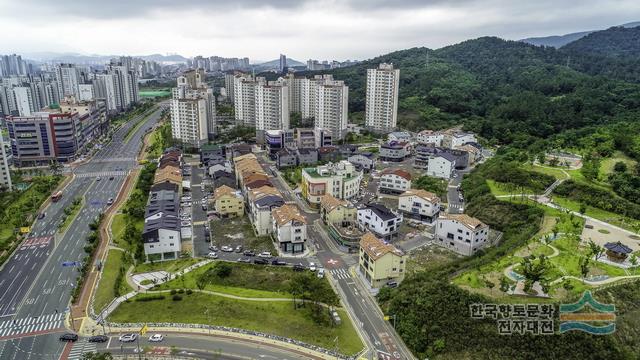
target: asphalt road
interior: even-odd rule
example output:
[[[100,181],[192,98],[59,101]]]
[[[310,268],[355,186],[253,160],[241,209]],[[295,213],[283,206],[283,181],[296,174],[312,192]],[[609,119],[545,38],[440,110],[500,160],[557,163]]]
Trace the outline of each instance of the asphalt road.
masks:
[[[242,340],[195,334],[162,333],[165,337],[163,341],[159,343],[148,342],[148,338],[154,334],[148,333],[140,339],[139,344],[140,348],[151,347],[154,354],[166,354],[170,351],[172,346],[176,349],[177,355],[202,359],[265,359],[291,360],[296,359],[311,359],[303,354],[298,354],[289,350]],[[99,352],[110,352],[114,354],[134,354],[137,347],[136,343],[120,343],[117,336],[111,336],[108,342],[96,345]],[[208,349],[206,351],[197,349]]]
[[[124,141],[128,129],[136,124],[134,120],[123,126],[115,133],[111,142],[99,150],[91,160],[73,170],[75,177],[65,189],[61,201],[47,206],[45,219],[35,221],[31,235],[24,243],[30,245],[19,248],[0,271],[0,283],[5,291],[0,300],[0,359],[58,359],[65,345],[58,340],[59,332],[63,331],[64,312],[69,307],[72,290],[78,276],[78,268],[71,266],[62,266],[62,262],[73,261],[80,262],[85,256],[84,247],[86,238],[90,230],[88,224],[107,208],[108,199],[116,197],[127,174],[137,165],[136,156],[141,146],[142,135],[159,120],[160,110],[156,110],[144,123],[129,141]],[[85,202],[75,219],[63,235],[57,234],[57,226],[64,208],[77,196],[84,196]]]

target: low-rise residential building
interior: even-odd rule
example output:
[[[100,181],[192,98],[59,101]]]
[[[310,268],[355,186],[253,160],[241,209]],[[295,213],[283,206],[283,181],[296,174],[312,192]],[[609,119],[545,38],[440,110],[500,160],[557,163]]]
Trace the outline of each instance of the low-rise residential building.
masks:
[[[349,223],[355,223],[357,216],[357,210],[351,202],[339,199],[331,195],[327,194],[322,197],[321,200],[320,214],[322,219],[325,224],[336,223],[344,224]]]
[[[224,185],[232,188],[236,188],[237,186],[236,180],[234,175],[231,173],[224,171],[217,171],[212,174],[214,188],[217,188]]]
[[[319,161],[324,162],[336,162],[340,160],[341,156],[340,152],[338,148],[333,146],[324,146],[326,147],[322,147],[318,148],[318,155]]]
[[[315,148],[313,149],[297,149],[296,152],[298,163],[300,165],[313,165],[317,164],[318,160],[318,152]]]
[[[225,156],[225,149],[224,145],[216,144],[203,144],[200,148],[200,157],[201,163],[207,165],[210,160],[216,159],[221,157],[224,158]]]
[[[231,217],[239,217],[243,215],[244,211],[244,199],[240,191],[224,185],[215,189],[211,202],[217,214],[224,218]]]
[[[467,256],[472,255],[489,244],[489,226],[477,219],[465,214],[440,214],[436,223],[436,243],[459,254]]]
[[[416,139],[419,144],[435,146],[441,146],[444,135],[440,132],[429,130],[424,130],[419,132]]]
[[[356,154],[355,155],[349,156],[347,160],[353,164],[359,170],[367,172],[371,171],[375,166],[375,162],[373,159],[373,154],[368,152]]]
[[[402,142],[392,141],[387,143],[380,145],[379,152],[379,156],[380,160],[387,161],[393,161],[398,162],[402,161],[411,155],[411,148],[409,142]]]
[[[363,177],[363,173],[355,169],[354,165],[344,160],[337,163],[331,163],[313,168],[306,168],[302,169],[302,181],[301,188],[303,197],[311,206],[319,208],[322,196],[329,194],[339,199],[347,200],[358,194],[361,182]]]
[[[409,132],[403,131],[395,131],[397,132],[392,132],[388,134],[388,141],[405,142],[409,142],[412,140],[412,136]]]
[[[379,239],[373,234],[369,232],[362,236],[360,241],[359,264],[359,271],[373,288],[379,288],[386,285],[395,286],[401,282],[405,277],[407,256],[406,254],[391,244],[386,243]]]
[[[429,176],[446,179],[450,179],[453,171],[456,167],[456,163],[457,157],[450,153],[445,152],[434,156],[435,157],[430,158],[427,166],[427,170],[426,174]]]
[[[435,221],[440,211],[441,202],[439,197],[435,194],[421,189],[411,189],[400,195],[398,199],[398,210],[403,213],[405,218],[409,218],[430,224]]]
[[[219,171],[223,171],[228,173],[232,173],[233,169],[232,165],[230,161],[226,160],[218,159],[220,160],[210,160],[208,163],[208,172],[210,176],[213,176],[213,174]]]
[[[396,214],[383,205],[376,203],[372,203],[358,209],[357,214],[358,224],[361,230],[366,230],[370,231],[379,237],[385,240],[390,240],[396,236],[403,219],[401,214]]]
[[[379,185],[379,189],[378,189],[380,193],[389,194],[395,195],[403,193],[411,188],[411,182],[412,178],[411,174],[404,170],[391,168],[385,168],[380,174]]]
[[[285,205],[275,208],[271,212],[273,220],[272,227],[273,238],[280,253],[290,254],[302,254],[305,250],[305,244],[307,237],[307,222],[297,206],[293,204],[285,204]]]
[[[170,182],[164,182],[155,184],[151,187],[145,213],[145,221],[142,233],[143,245],[147,261],[154,261],[173,260],[179,257],[181,250],[181,237],[179,215],[179,186]]]
[[[277,152],[275,158],[277,168],[280,169],[290,167],[295,167],[297,164],[297,157],[295,151],[285,148]]]
[[[251,221],[255,231],[258,236],[268,235],[272,228],[272,210],[279,207],[283,206],[285,203],[279,192],[276,194],[266,194],[256,197],[254,201],[251,202],[250,207]]]
[[[168,166],[157,170],[154,177],[154,184],[165,182],[169,182],[181,186],[183,180],[182,173],[180,169],[172,166]]]
[[[475,164],[482,159],[482,151],[480,146],[476,143],[469,143],[464,145],[456,147],[455,150],[467,152],[468,161],[467,166],[470,166]],[[475,144],[478,146],[473,145],[471,144]]]
[[[285,148],[293,148],[295,143],[293,130],[288,129],[286,130],[270,130],[264,131],[265,143],[266,148],[267,152],[272,159],[275,158],[275,154],[279,151]]]
[[[444,131],[441,146],[447,148],[452,149],[472,142],[476,143],[477,141],[475,134],[467,132],[459,131]]]

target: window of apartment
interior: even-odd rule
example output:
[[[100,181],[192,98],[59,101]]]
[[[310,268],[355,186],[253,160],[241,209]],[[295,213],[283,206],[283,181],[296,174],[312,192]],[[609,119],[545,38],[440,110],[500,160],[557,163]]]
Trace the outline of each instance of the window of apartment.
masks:
[[[458,229],[457,231],[458,233],[462,233],[464,232],[460,229]]]

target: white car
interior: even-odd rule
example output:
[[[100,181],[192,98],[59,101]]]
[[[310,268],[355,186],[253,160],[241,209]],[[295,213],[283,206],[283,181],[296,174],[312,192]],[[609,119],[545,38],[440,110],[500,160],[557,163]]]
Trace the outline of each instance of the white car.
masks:
[[[259,256],[257,257],[266,258],[268,259],[272,257],[271,253],[266,251],[264,252],[263,252],[257,255]]]
[[[226,252],[232,252],[234,251],[233,247],[229,246],[225,246],[227,245],[221,247],[221,251]]]
[[[124,334],[119,337],[119,341],[124,342],[132,342],[136,340],[137,339],[137,335],[133,333],[127,333],[129,334]]]
[[[315,264],[316,263],[311,262],[310,264],[309,262],[309,270],[312,271],[316,271],[317,269],[317,268]]]
[[[209,252],[207,255],[208,258],[217,259],[218,257],[217,253],[215,252]]]
[[[162,342],[164,338],[162,334],[155,334],[150,337],[149,336],[149,341],[152,342]]]
[[[324,268],[320,268],[319,270],[318,268],[317,277],[320,278],[324,278],[325,272]]]

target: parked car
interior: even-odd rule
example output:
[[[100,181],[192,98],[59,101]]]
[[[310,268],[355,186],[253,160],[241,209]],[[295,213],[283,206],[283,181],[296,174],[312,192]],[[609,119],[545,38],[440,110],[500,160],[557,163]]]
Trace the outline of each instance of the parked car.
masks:
[[[305,268],[304,265],[300,264],[294,264],[293,266],[293,270],[298,272],[303,271],[304,271]]]
[[[316,263],[310,262],[309,265],[309,270],[312,271],[316,271],[317,269],[316,265],[314,264]]]
[[[317,277],[320,278],[324,278],[325,273],[325,269],[324,268],[320,268],[319,270],[318,268]]]
[[[126,333],[128,334],[124,334],[119,337],[119,341],[124,342],[133,342],[137,339],[137,335],[133,333]]]
[[[150,337],[149,336],[149,341],[152,342],[162,342],[164,338],[162,334],[155,334]]]
[[[107,202],[107,205],[112,205],[114,200],[112,199],[114,198],[109,198]]]
[[[74,342],[78,340],[78,335],[74,333],[66,333],[62,335],[59,338],[60,341],[69,341]]]
[[[255,256],[255,252],[252,250],[245,250],[243,253],[244,256],[247,256],[251,257]]]
[[[235,250],[230,246],[226,246],[226,245],[221,247],[221,251],[226,252],[232,252]]]
[[[258,258],[254,259],[254,264],[266,265],[270,263],[269,262],[267,259],[261,258]]]
[[[237,247],[236,245],[235,252],[237,253],[241,253],[243,249],[243,246],[242,245],[238,245]]]
[[[245,263],[251,263],[251,259],[247,258],[240,258],[236,261],[240,262]]]
[[[287,262],[280,260],[276,258],[277,259],[272,260],[271,264],[274,265],[282,266],[287,265]]]
[[[210,250],[216,252],[218,251],[218,247],[214,245],[212,245],[207,248]]]
[[[266,251],[264,252],[263,252],[259,254],[258,253],[258,257],[259,257],[263,258],[268,259],[272,257],[271,253],[267,251]]]
[[[94,335],[96,336],[91,336],[88,340],[88,342],[102,343],[108,341],[109,337],[104,335]]]
[[[215,252],[209,252],[207,255],[207,257],[213,259],[217,259],[218,257],[217,253]]]
[[[392,281],[387,282],[386,285],[386,286],[390,288],[394,288],[398,286],[398,283],[397,282],[392,280]]]

